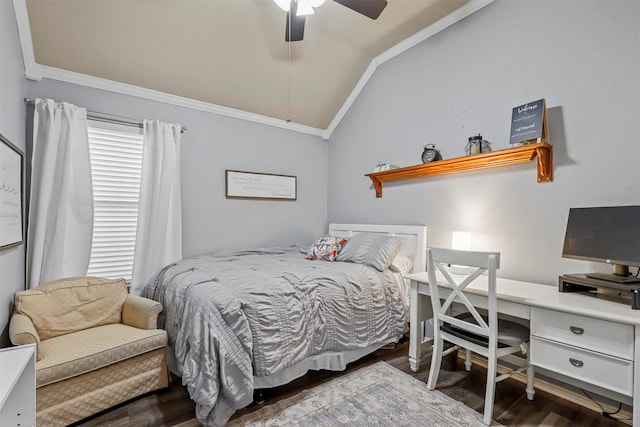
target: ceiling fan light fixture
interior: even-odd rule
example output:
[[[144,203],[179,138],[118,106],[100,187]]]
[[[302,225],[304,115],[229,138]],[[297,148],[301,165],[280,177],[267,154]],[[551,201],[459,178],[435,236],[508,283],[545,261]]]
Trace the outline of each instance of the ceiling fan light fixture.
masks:
[[[314,14],[313,8],[321,6],[326,0],[294,0],[297,4],[297,11],[296,16],[303,16],[307,15]],[[273,0],[283,11],[288,12],[291,10],[291,0]]]
[[[304,16],[314,14],[314,11],[310,0],[297,0],[297,11],[296,16]]]
[[[289,12],[290,8],[290,0],[274,0],[274,1],[283,11],[288,12]]]

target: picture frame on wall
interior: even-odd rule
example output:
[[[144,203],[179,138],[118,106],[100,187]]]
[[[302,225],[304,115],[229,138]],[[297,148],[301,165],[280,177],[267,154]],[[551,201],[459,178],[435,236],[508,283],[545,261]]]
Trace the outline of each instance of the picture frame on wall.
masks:
[[[226,199],[257,199],[280,200],[297,200],[297,176],[250,172],[233,170],[225,170]]]
[[[24,153],[0,133],[0,248],[3,249],[19,245],[23,242],[23,196],[24,162]]]

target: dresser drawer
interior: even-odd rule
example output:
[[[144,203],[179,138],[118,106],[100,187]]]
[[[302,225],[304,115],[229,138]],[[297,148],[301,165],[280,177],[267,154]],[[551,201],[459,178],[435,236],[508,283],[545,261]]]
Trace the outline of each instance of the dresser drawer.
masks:
[[[532,336],[530,344],[530,361],[532,365],[537,366],[623,394],[632,397],[633,369],[633,362],[631,361],[594,352]]]
[[[634,329],[632,325],[623,324],[540,308],[533,308],[531,318],[531,334],[540,337],[572,345],[618,357],[632,360],[634,352]]]

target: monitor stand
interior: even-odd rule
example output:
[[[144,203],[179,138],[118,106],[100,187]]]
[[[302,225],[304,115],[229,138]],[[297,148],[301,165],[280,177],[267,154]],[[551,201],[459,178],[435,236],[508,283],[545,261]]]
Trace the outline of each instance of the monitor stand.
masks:
[[[632,282],[622,283],[590,277],[592,273],[587,274],[568,274],[559,276],[559,292],[588,292],[597,291],[598,288],[617,290],[624,294],[631,293],[631,308],[636,310],[640,308],[640,281]]]
[[[590,278],[618,283],[625,284],[640,283],[640,278],[632,276],[622,276],[613,274],[599,273],[587,273],[586,276]]]

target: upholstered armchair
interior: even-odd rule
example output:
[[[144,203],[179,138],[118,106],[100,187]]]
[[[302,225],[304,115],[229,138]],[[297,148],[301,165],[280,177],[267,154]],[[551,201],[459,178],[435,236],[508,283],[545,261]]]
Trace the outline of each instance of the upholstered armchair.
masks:
[[[36,420],[38,425],[51,427],[68,425],[138,396],[168,386],[168,373],[166,361],[167,332],[157,328],[157,317],[163,307],[159,302],[128,294],[124,279],[113,280],[91,277],[76,277],[52,282],[15,294],[15,307],[10,323],[10,339],[14,345],[35,343],[37,355],[36,368]]]

